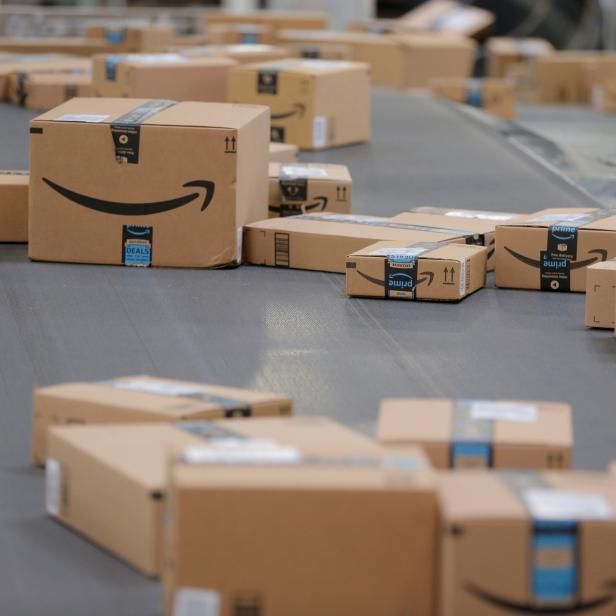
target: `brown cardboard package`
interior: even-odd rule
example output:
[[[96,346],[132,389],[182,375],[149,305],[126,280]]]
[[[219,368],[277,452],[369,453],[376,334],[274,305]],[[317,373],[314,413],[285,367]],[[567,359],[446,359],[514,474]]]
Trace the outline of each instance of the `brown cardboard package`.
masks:
[[[586,292],[586,266],[616,256],[616,217],[607,210],[583,208],[544,209],[516,221],[496,226],[495,283],[500,287],[531,289],[547,291],[563,291]]]
[[[227,58],[191,58],[178,54],[137,54],[102,56],[96,56],[93,60],[93,88],[95,95],[105,97],[150,98],[165,98],[182,101],[195,101],[226,102],[229,71],[237,62]]]
[[[323,29],[327,27],[327,17],[326,13],[316,12],[288,10],[263,10],[238,12],[224,11],[208,11],[205,16],[205,30],[216,24],[258,24],[267,26],[275,32],[282,29],[296,28],[309,29]]]
[[[348,296],[427,301],[459,301],[485,286],[487,251],[485,247],[457,244],[421,243],[409,244],[399,242],[378,242],[351,254],[346,260],[346,288]]]
[[[34,464],[44,464],[47,456],[47,434],[50,427],[58,425],[116,423],[173,422],[217,419],[219,418],[288,415],[292,414],[292,399],[280,394],[144,376],[128,376],[109,381],[89,383],[69,383],[35,389],[33,403],[33,420],[32,455]]]
[[[114,51],[151,53],[162,52],[172,44],[173,36],[173,31],[167,27],[149,25],[114,28],[116,27],[96,26],[87,26],[83,34],[87,39],[103,40]]]
[[[594,107],[600,111],[609,112],[616,112],[616,54],[605,54],[600,56],[596,63],[588,68],[592,91],[592,100]]]
[[[14,52],[20,54],[66,54],[80,56],[91,56],[95,54],[105,53],[109,51],[109,46],[105,41],[90,39],[79,37],[36,37],[24,38],[0,37],[0,51]]]
[[[439,496],[441,513],[440,590],[438,612],[439,616],[494,616],[502,614],[579,614],[585,616],[610,616],[614,614],[614,572],[616,568],[616,481],[606,473],[560,472],[522,472],[460,471],[445,473],[439,478]]]
[[[489,113],[509,121],[514,119],[516,114],[516,94],[514,85],[509,81],[501,79],[439,79],[430,81],[430,87],[433,93],[458,103],[461,103],[482,109]]]
[[[433,466],[438,469],[506,468],[511,469],[569,469],[571,465],[573,434],[570,405],[562,403],[528,401],[425,399],[384,399],[381,404],[377,429],[377,440],[385,447],[393,447],[398,451],[403,451],[405,446],[422,447]]]
[[[28,242],[28,207],[29,175],[27,171],[8,171],[0,170],[0,242]]]
[[[336,455],[338,450],[357,457],[381,451],[374,442],[326,418],[306,417],[302,418],[275,418],[229,419],[214,422],[198,421],[183,423],[112,424],[79,426],[56,426],[50,430],[47,464],[47,509],[49,514],[146,574],[155,576],[161,574],[163,509],[167,486],[167,465],[170,456],[190,448],[199,448],[211,439],[220,443],[231,443],[230,439],[267,439],[298,448],[309,455]]]
[[[325,212],[352,213],[352,181],[348,168],[344,165],[317,163],[283,164],[270,162],[269,169],[269,218],[293,216],[306,213]]]
[[[271,163],[275,162],[282,163],[290,163],[297,162],[298,147],[292,144],[270,142],[269,147],[269,162]]]
[[[167,616],[183,616],[191,612],[224,616],[236,614],[267,614],[271,616],[362,616],[405,614],[432,616],[435,581],[435,528],[436,506],[433,473],[419,469],[422,461],[413,455],[390,460],[370,453],[349,456],[342,447],[326,455],[303,456],[290,448],[239,448],[234,452],[217,452],[211,448],[172,463],[170,474],[168,524],[166,528],[164,580]],[[233,459],[243,460],[244,464],[224,464]]]
[[[73,100],[33,120],[30,126],[30,167],[31,171],[29,256],[35,260],[134,265],[139,266],[216,267],[240,262],[241,229],[244,224],[267,217],[268,187],[267,183],[269,111],[266,107],[156,100],[91,98]]]
[[[207,35],[203,33],[198,33],[196,34],[176,34],[172,37],[171,44],[171,49],[182,47],[191,47],[208,45],[209,41]]]
[[[314,60],[287,60],[277,62],[237,66],[230,71],[228,98],[230,102],[267,105],[271,108],[271,141],[293,143],[303,149],[321,149],[365,141],[370,138],[370,78],[369,67],[365,64],[342,61]]]
[[[181,55],[191,58],[221,57],[230,59],[240,64],[249,64],[261,62],[266,62],[285,59],[290,55],[288,50],[279,46],[260,44],[242,44],[238,45],[210,45],[190,47],[180,47],[170,50]]]
[[[596,263],[587,267],[586,282],[586,290],[585,321],[587,327],[615,329],[616,316],[616,259],[612,258],[608,261]]]
[[[526,38],[520,39],[504,37],[491,37],[487,42],[485,46],[487,57],[487,72],[490,78],[503,78],[508,77],[512,68],[517,65],[524,64],[528,64],[532,59],[543,56],[546,56],[554,52],[554,47],[547,40],[539,38]]]
[[[222,45],[230,44],[234,45],[241,44],[269,44],[274,42],[274,36],[271,27],[263,24],[250,24],[216,23],[208,26],[206,32],[209,44]]]
[[[592,90],[589,75],[589,68],[593,66],[599,54],[595,52],[554,52],[553,54],[536,58],[531,65],[533,74],[532,78],[538,102],[545,103],[587,104],[591,102]]]
[[[448,242],[465,243],[465,236],[449,230],[428,228],[380,217],[358,215],[321,213],[271,219],[249,224],[244,229],[246,262],[251,264],[339,273],[345,273],[347,256],[379,241],[394,241],[409,245],[419,242]]]
[[[43,112],[51,109],[74,97],[87,97],[92,95],[92,76],[90,70],[84,71],[77,69],[70,69],[65,71],[48,72],[35,70],[27,72],[17,72],[9,75],[8,80],[7,96],[9,101],[33,111]]]

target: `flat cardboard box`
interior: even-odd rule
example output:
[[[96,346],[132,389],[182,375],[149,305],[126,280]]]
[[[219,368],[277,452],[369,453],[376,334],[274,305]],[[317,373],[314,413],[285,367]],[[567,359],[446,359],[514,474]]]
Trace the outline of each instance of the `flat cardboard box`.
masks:
[[[245,449],[244,464],[216,464],[216,451],[203,451],[210,464],[177,459],[171,466],[164,569],[165,615],[172,616],[187,614],[189,607],[196,612],[222,614],[267,614],[271,616],[362,616],[405,614],[432,616],[435,581],[435,531],[436,503],[432,473],[417,469],[418,458],[409,455],[391,460],[366,452],[359,458],[345,456],[344,448],[325,456],[301,457],[288,448],[251,451]]]
[[[85,39],[96,39],[104,41],[113,51],[153,53],[162,52],[172,44],[173,38],[173,31],[168,27],[150,25],[146,26],[115,27],[99,26],[86,26],[84,33]]]
[[[324,149],[368,140],[370,136],[370,71],[366,64],[342,61],[289,59],[285,61],[237,66],[230,71],[228,98],[233,103],[268,105],[271,110],[271,141],[295,144],[302,149]]]
[[[13,73],[8,77],[8,101],[33,111],[45,112],[75,97],[87,97],[92,95],[92,76],[90,70],[72,69],[52,72],[40,71],[19,72]]]
[[[169,50],[190,58],[221,57],[230,59],[240,64],[249,64],[281,60],[289,57],[289,51],[283,47],[263,44],[242,44],[238,45],[210,45],[190,47],[180,47]]]
[[[169,458],[190,448],[199,448],[212,439],[267,439],[298,448],[307,455],[339,455],[339,451],[357,457],[382,451],[375,442],[326,418],[304,417],[300,418],[262,418],[174,423],[79,425],[56,426],[50,430],[47,466],[47,510],[50,515],[147,575],[156,576],[161,575],[163,513],[167,487],[167,469]]]
[[[269,162],[271,163],[275,162],[282,163],[290,163],[297,162],[298,147],[292,144],[270,142],[269,147]]]
[[[28,241],[28,207],[29,175],[27,171],[8,171],[0,170],[0,242],[17,242],[22,243]]]
[[[590,104],[592,97],[592,89],[589,76],[589,69],[596,63],[599,52],[581,52],[559,51],[546,56],[536,58],[531,65],[533,74],[532,79],[538,102],[552,104]]]
[[[489,616],[518,613],[585,614],[596,616],[611,616],[614,612],[613,578],[616,567],[616,481],[606,473],[576,472],[523,472],[460,471],[445,473],[439,477],[438,486],[441,515],[440,530],[440,587],[438,611],[439,616]]]
[[[587,327],[614,329],[616,317],[616,259],[612,258],[608,261],[596,263],[587,267],[586,288],[585,323]]]
[[[533,289],[545,291],[586,292],[586,271],[588,266],[616,256],[616,217],[607,210],[587,208],[563,208],[541,210],[516,221],[496,226],[495,282],[498,287]]]
[[[95,54],[105,53],[110,50],[106,41],[100,40],[88,39],[84,37],[38,37],[34,38],[0,37],[0,51],[12,52],[22,54],[64,54],[80,56],[91,56]]]
[[[30,127],[30,167],[31,175],[29,256],[34,260],[146,266],[203,267],[226,266],[240,261],[241,229],[244,224],[267,217],[268,187],[267,183],[269,111],[266,107],[196,102],[155,101],[140,99],[86,98],[72,100],[32,121]]]
[[[378,242],[348,256],[346,263],[346,289],[349,296],[425,301],[459,301],[485,286],[487,251],[485,247],[458,244]]]
[[[571,410],[569,404],[550,402],[495,400],[407,399],[383,399],[380,408],[376,439],[385,447],[393,447],[402,452],[406,446],[422,448],[433,466],[438,469],[477,469],[481,468],[554,470],[571,468],[573,437]]]
[[[487,57],[487,73],[490,78],[504,78],[508,77],[512,68],[517,65],[529,63],[532,59],[543,56],[546,56],[554,52],[554,46],[548,41],[541,38],[521,38],[521,39],[506,37],[490,37],[485,46]]]
[[[227,58],[191,58],[178,54],[167,53],[163,54],[137,54],[98,56],[93,59],[93,88],[95,95],[105,97],[148,98],[156,98],[188,101],[226,102],[229,71],[237,62]]]
[[[322,12],[287,10],[260,10],[236,12],[220,10],[216,11],[208,11],[205,16],[205,30],[215,24],[259,24],[268,26],[275,32],[282,29],[296,28],[309,29],[323,29],[327,27],[327,14]]]
[[[320,213],[265,220],[248,225],[244,229],[246,262],[251,264],[339,273],[345,273],[347,256],[379,241],[396,241],[409,245],[419,242],[448,242],[465,243],[465,237],[454,232],[430,229],[381,217],[343,214]]]
[[[502,79],[488,79],[439,79],[430,81],[430,88],[434,94],[452,101],[481,109],[505,120],[510,121],[516,117],[516,95],[515,86],[509,81]]]
[[[33,422],[32,453],[33,463],[39,465],[44,464],[47,456],[47,434],[50,427],[61,425],[80,424],[167,422],[206,420],[235,417],[280,416],[291,415],[293,411],[293,400],[286,395],[214,385],[142,376],[128,376],[109,381],[88,383],[68,383],[35,389],[33,400]]]
[[[283,164],[270,162],[269,169],[269,218],[285,217],[308,213],[323,212],[352,213],[352,180],[348,168],[344,165],[317,163],[309,163]]]
[[[269,44],[275,41],[273,31],[269,26],[262,24],[252,24],[216,23],[208,26],[206,30],[209,44],[223,45],[230,44],[234,45],[241,44]]]

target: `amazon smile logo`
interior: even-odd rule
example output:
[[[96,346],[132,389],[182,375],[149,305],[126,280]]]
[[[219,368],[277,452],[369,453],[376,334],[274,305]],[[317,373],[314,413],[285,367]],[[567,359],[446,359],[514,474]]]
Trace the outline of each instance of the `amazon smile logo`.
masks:
[[[408,281],[401,278],[397,279],[394,277],[403,276],[412,280],[412,277],[407,274],[398,273],[390,276],[392,280],[393,286],[405,287],[412,286],[412,282],[409,283]],[[422,276],[418,278],[415,286],[419,286],[421,284],[427,283],[426,287],[429,286],[433,283],[434,277],[434,273],[429,271],[425,271]],[[358,270],[356,270],[359,275],[370,282],[379,286],[385,287],[387,284],[385,280],[381,280],[368,275]]]
[[[323,211],[326,209],[328,202],[328,198],[324,196],[315,197],[315,202],[309,204],[287,203],[282,203],[279,205],[269,205],[269,211],[279,214],[281,217],[297,215],[311,211]]]
[[[43,181],[53,190],[72,202],[89,209],[108,214],[127,216],[147,216],[170,211],[186,205],[194,201],[203,194],[203,199],[200,211],[205,211],[212,201],[215,190],[215,183],[207,180],[197,180],[188,182],[182,185],[183,188],[196,188],[203,189],[204,193],[194,192],[171,199],[162,201],[138,203],[108,201],[79,193],[58,184],[49,179],[44,177]]]
[[[300,118],[304,117],[305,111],[305,105],[300,103],[295,103],[291,111],[275,114],[271,113],[271,120],[279,120],[286,119],[292,117],[296,115]]]
[[[593,264],[593,263],[601,261],[606,261],[608,254],[607,250],[601,249],[593,249],[588,251],[589,254],[595,254],[599,256],[581,261],[573,262],[570,263],[570,270],[574,270],[583,268]],[[527,265],[541,270],[541,261],[527,257],[505,246],[505,250],[516,259]]]

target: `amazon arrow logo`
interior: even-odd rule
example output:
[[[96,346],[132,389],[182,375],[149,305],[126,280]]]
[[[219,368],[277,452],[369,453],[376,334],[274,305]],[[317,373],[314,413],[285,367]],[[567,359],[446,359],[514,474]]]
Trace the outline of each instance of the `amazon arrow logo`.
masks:
[[[488,259],[492,258],[495,252],[495,239],[494,239],[489,242],[489,246],[487,256]]]
[[[427,282],[427,286],[429,286],[433,283],[434,277],[434,273],[430,271],[423,272],[424,276],[418,278],[415,286],[419,286],[419,285]],[[359,275],[370,282],[379,286],[386,287],[386,282],[377,278],[372,277],[358,270],[356,270]]]
[[[300,118],[304,117],[305,111],[305,105],[300,103],[293,104],[293,110],[287,112],[276,114],[271,114],[271,120],[279,120],[286,119],[295,115],[296,115]]]
[[[598,254],[600,257],[595,257],[582,261],[572,262],[570,265],[570,270],[574,270],[583,268],[593,264],[594,263],[600,261],[606,261],[608,254],[607,250],[601,249],[595,249],[587,251],[591,254]],[[505,246],[506,251],[515,258],[525,264],[538,269],[541,269],[541,261],[527,257]]]
[[[315,197],[315,203],[307,204],[305,205],[293,203],[282,203],[278,206],[272,205],[269,206],[269,211],[276,213],[283,217],[286,216],[290,216],[316,210],[319,211],[323,211],[327,208],[328,198],[324,196]]]
[[[104,200],[78,193],[62,186],[44,177],[43,181],[52,189],[74,203],[93,210],[109,214],[128,216],[146,216],[170,211],[191,203],[200,196],[200,192],[195,192],[169,200],[144,203],[129,203]],[[183,188],[202,188],[205,192],[202,204],[201,211],[205,211],[213,199],[216,184],[212,181],[196,180],[183,184]]]

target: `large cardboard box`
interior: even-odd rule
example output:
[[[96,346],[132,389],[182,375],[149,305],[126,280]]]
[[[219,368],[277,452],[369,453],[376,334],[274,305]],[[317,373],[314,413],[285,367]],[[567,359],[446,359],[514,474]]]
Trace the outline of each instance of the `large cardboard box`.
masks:
[[[425,399],[384,399],[381,404],[377,429],[377,440],[385,447],[392,447],[401,452],[407,446],[414,448],[421,446],[434,467],[440,469],[501,468],[516,469],[570,469],[573,444],[573,432],[570,406],[563,403],[528,401]]]
[[[430,228],[379,217],[347,214],[317,213],[283,218],[270,219],[247,225],[244,230],[245,240],[245,259],[247,263],[277,267],[345,273],[347,256],[379,241],[394,241],[410,245],[420,242],[448,242],[465,243],[465,236],[450,230]]]
[[[616,568],[616,481],[606,473],[460,471],[444,474],[439,481],[439,495],[441,515],[440,586],[438,612],[439,616],[491,616],[512,613],[608,616],[614,613],[613,579]]]
[[[177,47],[169,51],[180,54],[189,58],[221,57],[230,59],[240,64],[249,64],[261,62],[266,62],[285,59],[290,55],[288,50],[282,47],[278,46],[262,44],[241,44],[237,45],[209,45],[190,47]]]
[[[223,45],[230,44],[234,45],[241,44],[269,44],[274,42],[274,36],[272,28],[264,24],[252,24],[217,23],[208,25],[206,32],[208,39],[208,43],[217,45],[221,44]]]
[[[268,26],[275,32],[282,29],[296,28],[309,29],[323,29],[327,27],[327,14],[319,12],[287,10],[257,10],[240,12],[224,11],[208,11],[205,15],[205,24],[206,30],[216,24],[259,24]]]
[[[269,169],[269,218],[292,216],[306,213],[325,212],[352,213],[352,180],[348,168],[344,165],[317,163],[283,164],[270,162]]]
[[[268,179],[269,111],[266,107],[158,100],[89,98],[72,100],[32,121],[30,128],[30,163],[31,171],[29,256],[35,260],[146,266],[209,267],[225,266],[240,261],[241,229],[244,224],[267,217]]]
[[[587,327],[615,329],[616,315],[616,259],[612,258],[608,261],[596,263],[587,267],[586,288],[585,323]]]
[[[0,37],[0,51],[4,51],[22,54],[66,54],[80,56],[91,56],[95,54],[106,53],[109,49],[108,44],[102,40],[89,39],[82,37],[35,37],[26,38],[8,37]]]
[[[538,102],[554,104],[560,103],[567,104],[590,104],[592,97],[592,88],[589,75],[589,70],[595,63],[599,55],[597,52],[574,52],[564,51],[536,58],[532,63],[532,79]]]
[[[8,171],[0,170],[0,242],[28,242],[28,209],[29,175],[27,171]]]
[[[269,147],[269,162],[271,163],[275,162],[282,163],[290,163],[297,162],[298,147],[292,144],[270,142]]]
[[[44,464],[47,456],[47,436],[49,428],[57,425],[117,423],[174,422],[238,417],[283,416],[293,414],[293,400],[285,395],[223,386],[142,376],[129,376],[102,382],[68,383],[35,389],[33,400],[33,418],[32,455],[34,464]]]
[[[229,71],[237,63],[231,59],[218,57],[191,58],[178,54],[139,54],[96,56],[93,60],[93,88],[95,95],[105,97],[150,98],[165,98],[182,101],[195,101],[226,102]]]
[[[554,48],[550,42],[544,39],[538,38],[523,38],[519,39],[506,37],[492,37],[486,42],[485,46],[487,57],[487,72],[490,78],[504,78],[509,76],[511,69],[517,65],[524,64],[528,64],[532,59],[543,56],[546,56],[554,52]]]
[[[535,289],[545,291],[563,291],[586,292],[586,269],[590,265],[616,256],[616,217],[608,210],[585,208],[563,208],[542,210],[519,220],[496,226],[495,283],[500,287]]]
[[[401,242],[378,242],[349,255],[346,262],[346,288],[348,296],[427,301],[459,301],[485,286],[487,251],[485,247],[456,244],[418,243],[409,245]]]
[[[321,149],[369,140],[370,134],[370,71],[366,64],[341,61],[315,60],[284,60],[286,61],[239,66],[231,69],[228,94],[230,102],[267,105],[271,108],[271,141],[293,143],[303,149]]]
[[[432,616],[435,573],[435,527],[436,506],[432,474],[416,468],[422,464],[416,456],[397,457],[392,460],[366,452],[360,457],[346,455],[343,448],[328,455],[305,456],[291,448],[240,448],[225,453],[207,447],[171,464],[168,521],[166,532],[164,581],[167,616],[183,616],[191,612],[227,616],[237,614],[267,614],[271,616],[365,616],[403,614]],[[229,460],[240,460],[245,463],[224,464]]]
[[[48,71],[32,70],[27,72],[19,71],[8,76],[7,98],[11,102],[33,111],[43,112],[51,109],[74,97],[87,97],[92,95],[92,76],[90,70],[72,69],[62,71]]]
[[[307,455],[339,455],[339,451],[358,458],[382,451],[373,441],[326,418],[306,417],[302,418],[272,418],[232,419],[210,422],[123,424],[55,426],[50,431],[47,465],[47,511],[53,517],[146,574],[156,576],[161,574],[163,513],[167,487],[167,469],[169,458],[192,448],[198,449],[209,442],[223,446],[245,439],[267,440],[298,448]]]
[[[113,51],[154,53],[163,51],[172,44],[173,36],[173,31],[168,27],[150,25],[144,26],[117,27],[111,26],[98,26],[94,25],[85,27],[84,36],[88,39],[104,40]]]

